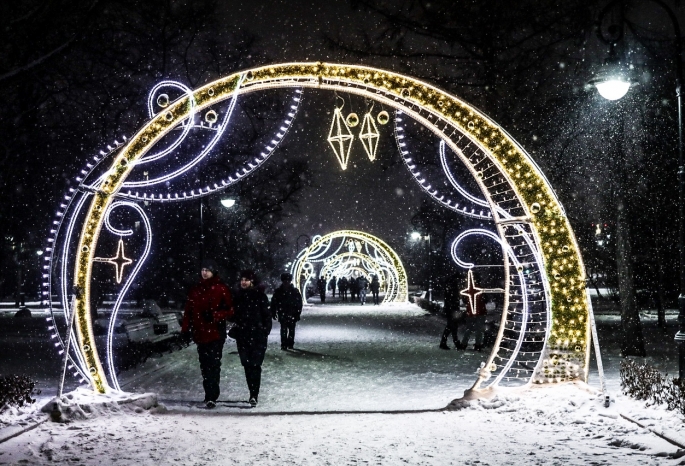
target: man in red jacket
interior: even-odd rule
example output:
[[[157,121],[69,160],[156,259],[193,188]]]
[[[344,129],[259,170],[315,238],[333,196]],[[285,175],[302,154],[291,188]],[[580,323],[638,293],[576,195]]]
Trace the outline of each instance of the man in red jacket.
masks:
[[[203,261],[201,272],[202,280],[190,290],[183,315],[182,330],[183,334],[192,333],[192,339],[197,346],[205,396],[204,402],[208,408],[214,408],[220,393],[220,376],[222,352],[226,337],[226,321],[232,318],[234,313],[231,293],[229,289],[220,279],[218,275],[218,267],[215,261],[209,259]]]

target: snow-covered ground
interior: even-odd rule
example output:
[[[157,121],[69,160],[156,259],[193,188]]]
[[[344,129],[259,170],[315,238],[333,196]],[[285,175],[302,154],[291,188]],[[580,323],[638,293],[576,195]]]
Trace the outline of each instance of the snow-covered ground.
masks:
[[[315,306],[306,308],[296,336],[295,352],[280,351],[278,324],[274,325],[264,366],[260,405],[254,409],[246,409],[247,389],[234,345],[229,339],[224,351],[221,400],[227,401],[211,412],[199,406],[203,396],[195,346],[154,359],[119,375],[123,390],[139,393],[156,392],[162,406],[150,409],[135,403],[120,405],[110,401],[89,407],[70,423],[48,422],[0,445],[0,464],[47,464],[64,461],[73,464],[410,464],[647,464],[679,464],[677,447],[620,416],[624,415],[685,444],[685,434],[680,417],[659,407],[650,408],[619,393],[616,320],[611,317],[598,322],[609,384],[615,402],[607,410],[591,387],[599,387],[597,376],[591,377],[590,386],[574,385],[501,393],[494,400],[457,403],[452,411],[443,409],[474,382],[476,370],[488,353],[443,351],[436,348],[445,322],[410,304],[379,306]],[[663,336],[653,323],[645,320],[645,331],[651,355],[649,361],[672,373],[677,366],[671,328]],[[22,419],[36,409],[32,407],[1,415],[0,422]]]

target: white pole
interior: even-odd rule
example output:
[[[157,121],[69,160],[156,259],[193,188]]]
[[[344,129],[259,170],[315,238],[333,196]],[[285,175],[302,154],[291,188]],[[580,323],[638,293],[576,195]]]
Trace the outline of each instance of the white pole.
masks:
[[[610,397],[606,388],[606,383],[604,375],[603,366],[597,332],[593,309],[589,289],[586,290],[589,316],[594,347],[600,382],[601,391],[604,398],[604,403],[605,407],[610,407]]]
[[[72,297],[71,307],[71,311],[67,330],[66,339],[65,351],[64,356],[63,369],[60,383],[58,391],[58,399],[62,396],[69,356],[71,336],[74,321],[75,311],[74,307],[75,297]]]

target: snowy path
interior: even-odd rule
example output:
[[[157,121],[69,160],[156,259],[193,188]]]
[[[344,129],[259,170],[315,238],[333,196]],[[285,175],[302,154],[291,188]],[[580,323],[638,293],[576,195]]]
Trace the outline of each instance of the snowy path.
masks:
[[[444,351],[437,348],[444,325],[443,320],[412,305],[361,306],[357,304],[307,307],[297,328],[295,351],[281,352],[278,322],[274,324],[264,365],[259,412],[406,410],[443,408],[452,400],[461,396],[475,381],[475,371],[487,357],[487,353]],[[146,363],[120,376],[123,390],[135,392],[156,392],[165,404],[178,408],[203,398],[196,348],[192,346],[186,349]],[[221,400],[246,400],[248,393],[234,340],[227,341],[222,362]]]
[[[120,375],[123,389],[134,392],[155,391],[165,407],[147,410],[131,405],[91,406],[86,419],[63,424],[47,422],[30,432],[0,444],[0,464],[139,464],[340,465],[373,464],[384,465],[593,465],[681,465],[676,447],[619,416],[623,413],[654,429],[666,429],[671,436],[685,442],[685,430],[678,416],[661,408],[649,408],[614,391],[615,402],[609,410],[602,407],[601,398],[575,385],[533,389],[523,394],[510,393],[491,400],[466,403],[457,411],[441,410],[473,383],[475,370],[488,353],[441,351],[437,346],[444,322],[412,305],[374,307],[356,306],[308,307],[298,328],[295,352],[281,352],[277,324],[273,329],[265,363],[260,405],[254,410],[220,407],[210,412],[193,403],[203,398],[195,347],[165,355]],[[221,400],[245,400],[247,391],[233,342],[225,345]],[[606,356],[610,386],[618,386],[616,344],[608,337]],[[670,368],[673,362],[673,347],[664,347],[654,353]],[[359,411],[386,411],[381,413],[363,413]]]

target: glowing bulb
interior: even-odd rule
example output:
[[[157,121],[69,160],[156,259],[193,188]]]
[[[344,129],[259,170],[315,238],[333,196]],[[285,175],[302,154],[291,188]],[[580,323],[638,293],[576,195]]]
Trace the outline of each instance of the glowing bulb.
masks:
[[[608,100],[619,100],[627,93],[630,87],[630,83],[618,78],[613,78],[595,83],[595,86],[602,97]]]

